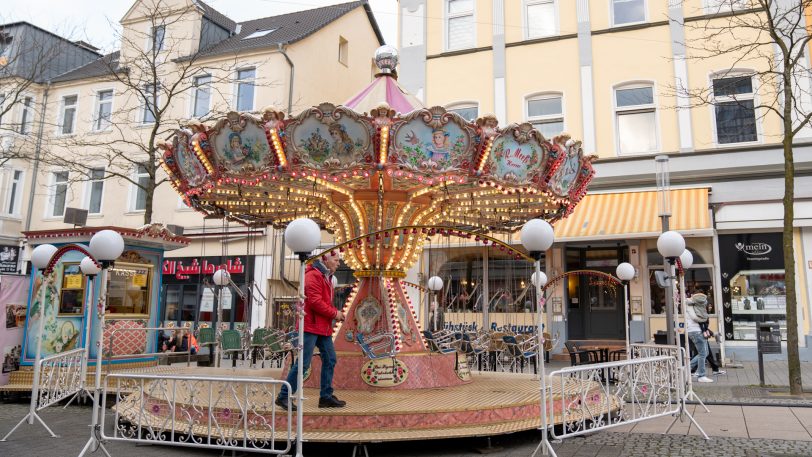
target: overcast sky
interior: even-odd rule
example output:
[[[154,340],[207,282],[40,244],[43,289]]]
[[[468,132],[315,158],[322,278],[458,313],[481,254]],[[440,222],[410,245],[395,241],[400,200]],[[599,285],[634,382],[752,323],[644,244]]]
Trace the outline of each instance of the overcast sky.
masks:
[[[74,39],[81,39],[108,52],[119,48],[116,39],[120,20],[135,0],[3,0],[4,5],[0,17],[0,23],[26,21],[53,32]],[[242,21],[347,2],[349,0],[206,0],[206,3],[235,21]],[[395,44],[397,26],[396,22],[397,8],[397,0],[370,0],[370,4],[387,43]]]

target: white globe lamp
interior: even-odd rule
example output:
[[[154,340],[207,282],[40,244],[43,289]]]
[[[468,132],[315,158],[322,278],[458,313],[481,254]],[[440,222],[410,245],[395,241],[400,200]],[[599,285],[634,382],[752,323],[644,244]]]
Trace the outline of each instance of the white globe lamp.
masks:
[[[552,226],[547,222],[541,219],[532,219],[525,223],[520,232],[520,237],[522,245],[531,253],[542,253],[552,246],[554,239],[554,234]]]
[[[48,264],[55,253],[57,252],[58,248],[50,244],[38,245],[32,252],[31,259],[32,265],[37,269],[44,269]]]
[[[687,269],[691,267],[693,263],[693,256],[691,252],[687,249],[686,248],[680,256],[679,256],[681,264],[683,269]]]
[[[227,270],[223,269],[218,269],[213,275],[212,279],[215,285],[220,286],[227,286],[230,282],[230,274]]]
[[[657,241],[657,248],[660,254],[665,258],[674,259],[680,256],[685,250],[685,241],[681,234],[675,231],[667,231],[660,235]]]
[[[116,260],[123,252],[125,247],[123,238],[117,231],[107,229],[97,232],[91,239],[89,243],[89,250],[93,257],[99,261],[104,262],[108,262]]]
[[[83,274],[90,276],[94,276],[100,273],[102,267],[94,260],[90,257],[86,256],[80,261],[80,268]]]
[[[443,285],[443,281],[440,277],[436,276],[432,276],[428,281],[428,286],[429,290],[436,292],[442,289],[444,284]]]
[[[633,279],[635,275],[635,269],[631,264],[627,262],[623,262],[618,265],[616,269],[616,276],[622,281],[629,281]]]
[[[531,283],[536,287],[543,287],[547,284],[548,280],[547,276],[543,271],[534,272],[531,276]]]
[[[317,248],[321,239],[321,231],[317,223],[308,218],[300,218],[289,223],[285,230],[285,242],[288,248],[301,257],[308,254]]]

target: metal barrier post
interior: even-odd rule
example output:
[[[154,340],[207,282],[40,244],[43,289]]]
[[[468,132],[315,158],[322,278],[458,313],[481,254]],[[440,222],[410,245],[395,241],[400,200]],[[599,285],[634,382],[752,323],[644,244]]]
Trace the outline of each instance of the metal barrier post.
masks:
[[[88,397],[92,396],[92,392],[88,390],[86,384],[87,368],[89,361],[89,355],[91,332],[92,326],[93,308],[94,296],[93,298],[94,288],[94,279],[95,275],[88,275],[88,297],[85,309],[86,320],[85,325],[84,349],[82,361],[81,378],[81,388],[66,404],[63,408],[67,408],[74,400],[84,393],[88,395]]]
[[[40,316],[38,324],[38,331],[35,358],[31,401],[28,414],[0,440],[0,442],[6,441],[9,436],[27,420],[29,425],[33,425],[36,418],[54,439],[58,437],[47,425],[37,413],[36,409],[37,401],[39,394],[40,368],[43,335],[44,329],[44,321],[46,317],[46,291],[50,282],[53,280],[53,274],[46,276],[43,269],[42,274],[42,280],[40,284],[40,298],[39,300]]]

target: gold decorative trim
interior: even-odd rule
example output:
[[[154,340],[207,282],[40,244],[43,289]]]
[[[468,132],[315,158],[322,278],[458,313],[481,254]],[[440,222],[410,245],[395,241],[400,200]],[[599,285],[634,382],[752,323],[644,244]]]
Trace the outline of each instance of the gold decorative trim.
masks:
[[[359,270],[354,273],[355,278],[372,277],[377,277],[400,278],[406,278],[406,273],[401,270]]]

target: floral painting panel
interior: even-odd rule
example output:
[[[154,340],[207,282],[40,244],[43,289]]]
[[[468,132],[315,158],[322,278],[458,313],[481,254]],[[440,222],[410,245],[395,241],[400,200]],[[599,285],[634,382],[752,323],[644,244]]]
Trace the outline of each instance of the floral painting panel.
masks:
[[[256,170],[262,168],[267,162],[270,149],[264,129],[248,121],[242,131],[234,131],[226,125],[214,140],[214,146],[220,163],[223,163],[228,170]]]
[[[362,124],[347,118],[343,118],[338,121],[326,123],[312,116],[307,118],[293,129],[292,135],[296,150],[301,161],[305,164],[312,167],[335,166],[344,166],[362,162],[364,154],[370,143],[369,133]]]

